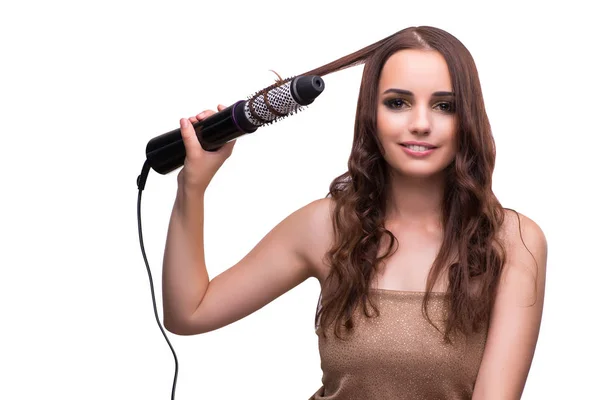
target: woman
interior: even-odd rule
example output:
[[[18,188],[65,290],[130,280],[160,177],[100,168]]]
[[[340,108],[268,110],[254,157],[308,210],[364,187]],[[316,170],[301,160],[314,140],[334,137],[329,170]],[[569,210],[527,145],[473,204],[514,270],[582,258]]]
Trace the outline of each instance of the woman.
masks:
[[[213,154],[203,151],[190,124],[213,113],[209,110],[180,122],[188,157],[178,177],[178,190],[171,218],[165,251],[163,279],[164,324],[170,332],[187,336],[214,330],[247,316],[312,276],[320,281],[322,290],[316,320],[324,383],[310,399],[520,399],[531,364],[540,327],[544,295],[547,248],[544,234],[536,223],[524,215],[502,207],[492,191],[495,148],[475,64],[468,50],[451,34],[434,27],[409,27],[357,52],[307,73],[322,76],[354,65],[365,64],[356,113],[355,134],[347,172],[333,180],[328,195],[295,211],[268,233],[244,259],[209,282],[205,265],[203,239],[204,193],[216,171],[233,152],[234,140]]]

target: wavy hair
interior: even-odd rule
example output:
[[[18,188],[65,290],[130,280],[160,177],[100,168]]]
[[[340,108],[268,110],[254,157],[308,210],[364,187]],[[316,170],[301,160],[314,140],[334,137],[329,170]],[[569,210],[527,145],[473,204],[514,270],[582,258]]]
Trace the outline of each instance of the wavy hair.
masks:
[[[440,332],[430,319],[427,307],[432,289],[442,272],[447,271],[449,283],[445,304],[447,313],[444,342],[451,343],[450,335],[458,330],[466,335],[488,328],[489,318],[507,253],[497,235],[504,220],[504,209],[492,191],[492,175],[495,163],[495,145],[485,107],[476,65],[469,51],[458,39],[441,29],[427,26],[407,28],[351,54],[305,73],[321,76],[360,64],[364,65],[356,111],[353,142],[347,171],[332,181],[327,196],[334,200],[333,224],[335,236],[333,245],[326,254],[326,261],[331,268],[322,288],[321,305],[315,317],[315,323],[326,327],[333,323],[336,337],[341,338],[342,327],[353,330],[352,314],[360,304],[365,315],[372,318],[367,309],[367,301],[378,317],[379,313],[370,296],[370,288],[379,266],[392,252],[397,239],[384,225],[388,182],[388,165],[382,155],[383,149],[376,135],[378,86],[383,65],[392,54],[405,49],[433,50],[442,54],[448,66],[456,102],[458,146],[456,158],[445,170],[446,182],[442,208],[443,242],[428,276],[422,307],[423,316]],[[391,239],[386,252],[378,257],[379,245],[385,237]]]

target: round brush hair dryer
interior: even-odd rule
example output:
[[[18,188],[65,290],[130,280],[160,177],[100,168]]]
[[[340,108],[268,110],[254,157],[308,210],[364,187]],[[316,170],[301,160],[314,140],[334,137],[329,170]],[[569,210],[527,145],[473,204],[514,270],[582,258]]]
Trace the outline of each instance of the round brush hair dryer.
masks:
[[[243,135],[254,132],[260,127],[269,124],[300,111],[302,107],[310,104],[324,91],[324,83],[321,77],[312,75],[289,78],[282,80],[256,93],[247,100],[241,100],[221,111],[193,124],[196,133],[199,141],[205,151],[216,151],[226,143]],[[176,169],[184,164],[185,150],[180,128],[150,139],[146,147],[147,162],[152,169],[161,174],[166,174]]]

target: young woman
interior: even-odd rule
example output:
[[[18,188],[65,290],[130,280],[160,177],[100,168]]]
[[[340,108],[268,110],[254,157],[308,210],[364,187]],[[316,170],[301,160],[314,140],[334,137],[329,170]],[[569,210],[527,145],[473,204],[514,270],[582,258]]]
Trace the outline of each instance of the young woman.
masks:
[[[190,124],[213,113],[209,110],[180,121],[187,157],[178,178],[178,190],[171,218],[164,257],[163,298],[165,327],[174,334],[191,335],[215,330],[251,314],[312,276],[321,281],[321,296],[315,320],[323,369],[323,384],[310,399],[480,399],[520,399],[532,361],[540,327],[544,297],[547,248],[544,233],[533,220],[501,205],[491,189],[496,150],[485,108],[476,66],[468,50],[452,35],[435,27],[410,27],[307,74],[325,75],[357,64],[365,64],[358,101],[354,137],[347,172],[332,181],[329,194],[295,211],[268,233],[244,259],[210,281],[205,266],[203,236],[204,193],[215,173],[232,153],[235,140],[214,153],[203,151]]]

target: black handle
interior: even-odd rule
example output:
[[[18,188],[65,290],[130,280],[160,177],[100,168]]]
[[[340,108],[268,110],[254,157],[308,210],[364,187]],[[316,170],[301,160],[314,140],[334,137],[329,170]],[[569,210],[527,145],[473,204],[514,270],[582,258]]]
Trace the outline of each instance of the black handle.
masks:
[[[240,111],[243,115],[243,108],[245,101],[239,101],[225,109],[193,124],[198,140],[205,151],[216,151],[226,143],[238,137],[255,131],[258,127],[247,124],[244,118],[240,118]],[[180,129],[176,129],[151,139],[148,143],[146,149],[147,160],[152,169],[163,175],[171,172],[184,164],[186,152]]]

